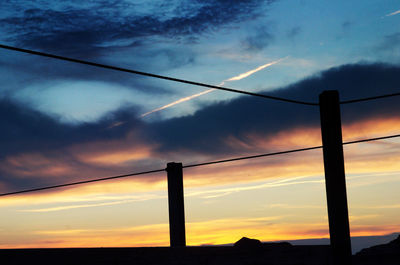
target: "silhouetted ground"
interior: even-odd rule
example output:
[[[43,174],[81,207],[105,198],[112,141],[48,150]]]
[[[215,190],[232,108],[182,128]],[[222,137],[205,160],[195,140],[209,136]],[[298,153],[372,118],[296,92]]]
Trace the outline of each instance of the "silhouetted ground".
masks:
[[[0,250],[0,264],[13,265],[27,265],[31,264],[50,265],[76,265],[80,264],[91,265],[184,265],[321,265],[330,264],[329,245],[299,246],[294,246],[288,243],[262,243],[257,240],[241,239],[233,246],[172,248],[164,247],[140,248],[98,248],[52,249],[32,249]],[[400,237],[387,244],[380,245],[365,249],[353,256],[353,265],[368,265],[372,264],[387,265],[400,265]]]
[[[289,244],[265,244],[254,249],[249,248],[227,247],[198,247],[176,248],[161,247],[145,248],[98,248],[76,249],[35,249],[13,250],[0,250],[0,256],[1,264],[14,265],[27,265],[31,264],[52,265],[77,265],[81,264],[88,265],[159,265],[236,265],[259,265],[264,264],[279,265],[283,264],[288,265],[317,265],[328,264],[328,246],[293,246]]]

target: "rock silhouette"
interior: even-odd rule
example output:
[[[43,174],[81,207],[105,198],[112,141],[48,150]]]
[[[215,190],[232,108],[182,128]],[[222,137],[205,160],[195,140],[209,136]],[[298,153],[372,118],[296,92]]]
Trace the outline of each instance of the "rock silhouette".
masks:
[[[242,237],[242,238],[235,243],[234,242],[234,247],[238,248],[247,249],[261,248],[262,246],[262,244],[260,240],[256,239],[251,239],[246,237]]]

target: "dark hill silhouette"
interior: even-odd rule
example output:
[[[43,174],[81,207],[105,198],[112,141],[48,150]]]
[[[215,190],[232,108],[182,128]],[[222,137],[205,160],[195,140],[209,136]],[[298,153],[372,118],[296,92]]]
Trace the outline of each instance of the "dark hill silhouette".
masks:
[[[262,244],[260,240],[256,239],[251,239],[246,237],[242,237],[242,238],[235,243],[234,242],[234,247],[239,248],[252,249],[257,248],[261,248],[262,246]]]
[[[396,239],[388,243],[375,246],[364,249],[359,252],[354,256],[354,260],[359,264],[363,264],[367,265],[372,264],[389,265],[396,264],[400,264],[400,234]]]

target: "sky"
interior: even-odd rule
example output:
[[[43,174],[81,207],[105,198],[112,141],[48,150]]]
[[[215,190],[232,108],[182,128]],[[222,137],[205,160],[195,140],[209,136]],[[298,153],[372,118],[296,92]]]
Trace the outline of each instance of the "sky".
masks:
[[[393,0],[357,0],[353,1],[299,0],[235,1],[215,0],[193,1],[94,1],[3,0],[0,12],[0,43],[7,45],[146,72],[268,95],[317,103],[319,95],[323,90],[339,90],[341,101],[400,92],[400,2]],[[318,107],[282,102],[172,82],[0,49],[0,119],[2,123],[0,134],[0,193],[163,168],[171,161],[189,164],[321,145]],[[309,151],[208,166],[184,169],[185,208],[188,245],[231,244],[245,236],[267,241],[329,237],[324,180],[322,150]],[[169,246],[166,172],[145,175],[39,192],[0,197],[0,248]],[[344,150],[351,236],[383,235],[400,231],[400,164],[400,139],[392,139],[344,146]],[[343,140],[349,141],[400,133],[400,98],[392,98],[341,105]]]

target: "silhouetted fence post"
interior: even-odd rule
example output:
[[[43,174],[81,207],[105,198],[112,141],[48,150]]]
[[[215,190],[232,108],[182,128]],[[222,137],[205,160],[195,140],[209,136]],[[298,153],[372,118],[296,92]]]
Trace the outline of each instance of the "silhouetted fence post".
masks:
[[[320,94],[319,99],[322,138],[326,189],[328,212],[331,249],[334,263],[336,265],[342,264],[345,265],[351,264],[351,247],[349,223],[344,164],[340,111],[339,94],[337,90],[329,90]]]
[[[169,217],[170,239],[170,247],[186,247],[185,230],[185,221],[184,204],[183,181],[183,176],[182,163],[176,163],[172,162],[167,164],[168,188]]]

